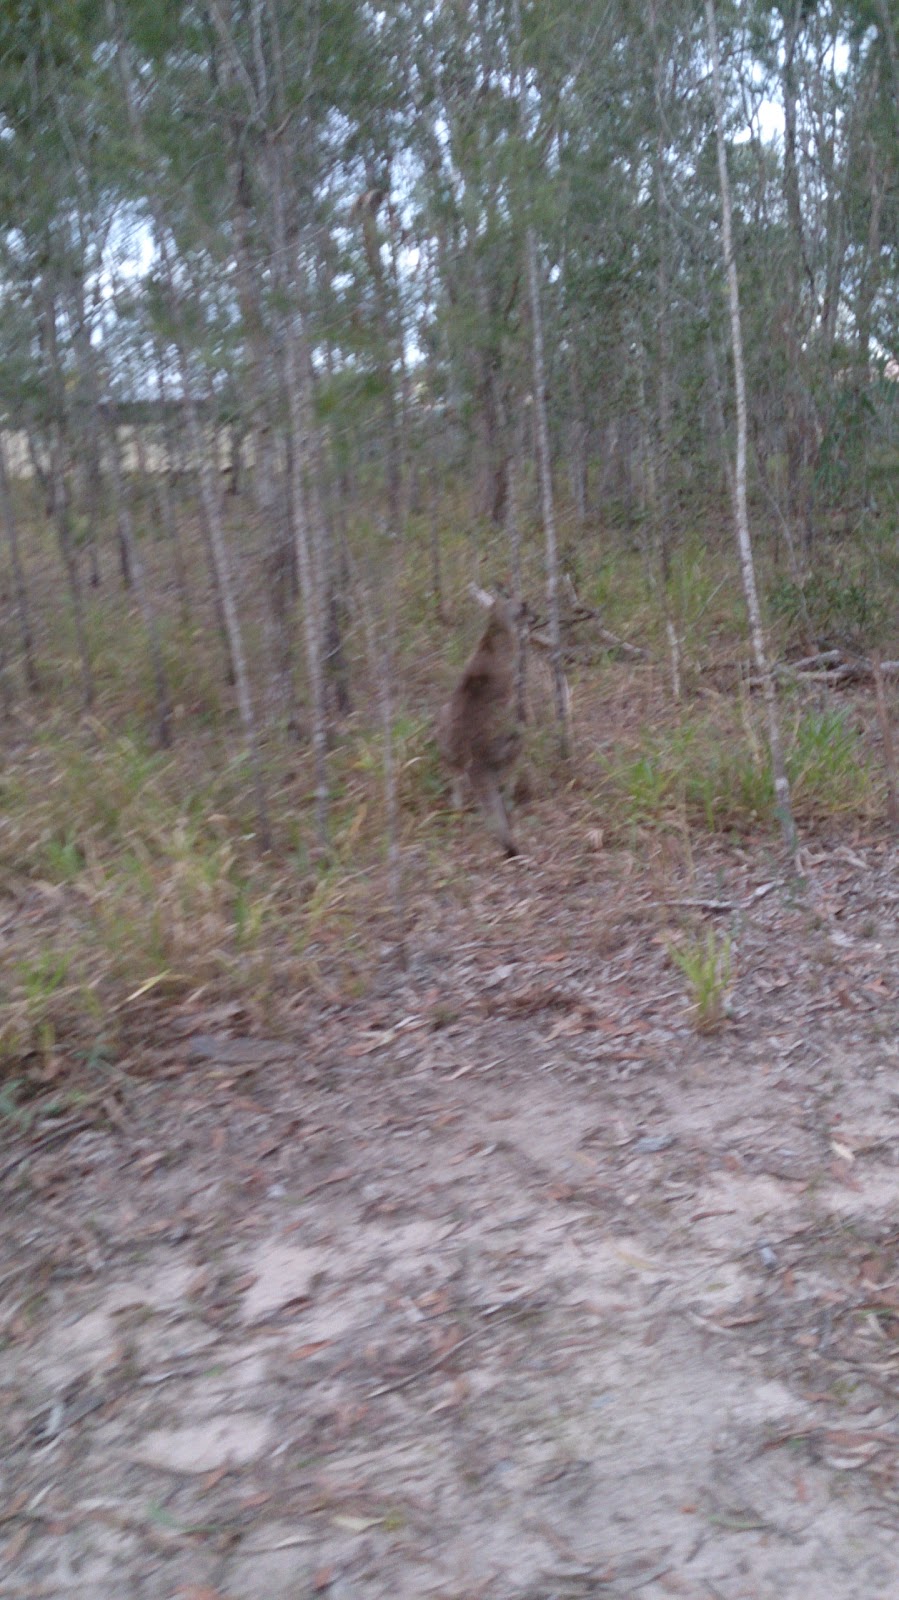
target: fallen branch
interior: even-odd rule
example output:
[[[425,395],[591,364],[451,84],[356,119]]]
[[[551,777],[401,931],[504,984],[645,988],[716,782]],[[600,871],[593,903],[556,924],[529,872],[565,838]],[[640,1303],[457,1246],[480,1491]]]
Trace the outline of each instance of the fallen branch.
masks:
[[[488,1331],[487,1327],[480,1327],[463,1336],[452,1346],[444,1351],[424,1366],[396,1381],[382,1385],[366,1393],[365,1399],[370,1400],[400,1391],[437,1371],[461,1349]],[[499,1324],[511,1321],[519,1308],[517,1301],[511,1303],[508,1315],[499,1317]],[[528,1309],[527,1305],[521,1309]]]
[[[632,659],[645,659],[649,656],[647,651],[624,640],[605,627],[597,610],[589,606],[578,596],[570,576],[565,574],[564,585],[572,608],[563,620],[568,625],[589,621],[603,643]]]
[[[779,678],[798,680],[804,683],[826,683],[832,686],[851,683],[874,682],[876,675],[873,660],[861,656],[848,659],[842,651],[832,650],[791,663],[787,662],[777,663],[774,668],[775,675]],[[899,660],[880,662],[880,670],[884,678],[899,678]],[[761,688],[761,680],[756,674],[747,679],[750,688]]]
[[[792,670],[797,672],[835,665],[843,661],[843,653],[838,649],[829,649],[800,659],[788,664]]]
[[[648,909],[692,909],[715,913],[745,912],[754,904],[780,885],[782,880],[770,881],[758,887],[747,897],[740,901],[694,898],[684,898],[647,902]]]

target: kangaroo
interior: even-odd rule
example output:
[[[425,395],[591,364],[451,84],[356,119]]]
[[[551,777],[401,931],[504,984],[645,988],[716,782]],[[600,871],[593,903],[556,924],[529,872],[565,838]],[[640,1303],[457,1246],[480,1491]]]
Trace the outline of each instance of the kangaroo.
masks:
[[[437,738],[440,754],[454,775],[454,795],[457,801],[462,784],[466,779],[494,837],[509,857],[518,855],[500,783],[518,755],[522,736],[513,715],[518,638],[517,626],[522,609],[515,601],[499,598],[493,601],[483,635],[464,668],[458,684],[438,717]]]

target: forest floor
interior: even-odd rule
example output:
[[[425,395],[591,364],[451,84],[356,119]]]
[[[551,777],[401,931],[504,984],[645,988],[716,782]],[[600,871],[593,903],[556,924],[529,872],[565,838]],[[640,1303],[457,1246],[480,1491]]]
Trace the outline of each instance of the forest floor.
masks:
[[[0,1595],[165,1600],[339,1600],[571,1600],[592,1595],[645,1600],[885,1600],[899,1593],[899,1139],[899,851],[874,836],[815,843],[799,883],[784,881],[770,846],[697,845],[690,874],[600,846],[578,852],[533,811],[522,820],[523,860],[500,865],[473,819],[461,830],[470,871],[463,887],[413,895],[406,970],[387,957],[364,999],[321,990],[299,996],[292,1038],[249,1037],[238,1006],[173,1008],[165,1035],[96,1103],[44,1133],[3,1123]],[[682,910],[734,934],[731,1012],[715,1034],[697,1033],[666,939]]]

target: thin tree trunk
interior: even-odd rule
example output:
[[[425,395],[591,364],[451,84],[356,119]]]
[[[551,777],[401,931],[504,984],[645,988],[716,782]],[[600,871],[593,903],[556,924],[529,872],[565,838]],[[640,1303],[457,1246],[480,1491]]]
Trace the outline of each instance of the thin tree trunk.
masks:
[[[513,594],[519,608],[523,607],[523,582],[518,488],[519,484],[523,439],[523,422],[519,406],[511,429],[512,441],[507,471],[506,530],[509,547]],[[519,722],[527,721],[527,667],[528,651],[526,619],[521,608],[518,623],[518,651],[516,663],[515,688],[516,715]]]
[[[83,700],[85,709],[90,710],[94,703],[95,689],[87,635],[80,573],[73,543],[68,495],[63,459],[64,453],[60,428],[57,424],[52,448],[50,471],[50,504],[51,514],[56,530],[70,595],[81,671]]]
[[[528,224],[525,243],[531,314],[535,424],[545,548],[550,649],[560,754],[563,760],[569,756],[568,709],[562,663],[559,597],[558,556],[546,399],[543,327],[537,268],[536,231]]]
[[[10,562],[26,684],[33,693],[40,689],[40,680],[35,661],[34,638],[31,620],[29,598],[19,542],[17,522],[9,480],[3,438],[0,431],[0,514],[4,522],[10,557]]]
[[[391,248],[391,283],[396,330],[395,337],[397,363],[399,368],[400,386],[398,468],[400,476],[397,533],[401,533],[414,497],[410,474],[411,451],[409,434],[411,410],[411,381],[407,356],[405,327],[403,317],[403,276],[399,262],[402,233],[398,211],[392,200],[388,196],[387,207]]]
[[[128,515],[124,500],[124,488],[121,462],[118,425],[114,413],[105,429],[107,450],[111,462],[115,459],[115,468],[110,467],[110,482],[112,489],[116,536],[119,554],[119,567],[123,590],[128,591],[134,587],[134,576],[131,565],[131,555],[132,543],[123,525],[123,517]]]
[[[370,593],[359,582],[357,572],[354,586],[359,597],[371,669],[376,679],[382,727],[384,799],[385,803],[388,871],[388,892],[393,920],[396,953],[400,965],[405,969],[408,958],[405,939],[405,910],[402,876],[402,855],[399,831],[399,816],[393,731],[392,662],[395,629],[393,612],[394,590],[389,571],[387,582],[383,583],[379,603],[386,589],[388,606],[392,608],[389,617],[379,616],[376,624]],[[394,550],[394,543],[388,539],[390,551]]]
[[[659,36],[656,0],[652,0],[650,11],[654,47],[653,80],[658,129],[656,141],[654,177],[658,260],[657,271],[657,324],[658,328],[657,373],[658,480],[655,512],[657,525],[656,536],[666,607],[666,626],[670,639],[676,638],[674,623],[669,611],[668,591],[670,577],[671,497],[669,484],[672,455],[671,369],[672,365],[671,298],[669,286],[669,209],[666,182],[664,66]],[[677,670],[673,668],[674,680],[678,678]]]
[[[556,714],[558,723],[560,755],[564,761],[569,756],[568,704],[562,661],[559,597],[558,554],[546,398],[543,327],[537,268],[537,248],[534,228],[528,225],[525,242],[531,314],[535,425],[544,532],[550,647]]]
[[[868,169],[869,175],[870,210],[865,254],[860,274],[855,313],[857,359],[861,384],[867,385],[869,376],[872,306],[882,278],[881,249],[881,218],[887,187],[887,174],[878,171],[876,155],[872,147],[869,153]]]
[[[802,0],[793,0],[792,10],[785,25],[782,89],[784,120],[783,184],[788,224],[786,295],[783,325],[786,342],[787,369],[785,385],[787,498],[786,515],[791,525],[801,527],[806,555],[811,547],[807,475],[808,398],[806,388],[802,303],[804,280],[812,306],[816,306],[817,294],[814,276],[808,261],[801,204],[797,152],[797,97],[795,84],[794,63],[805,12]]]
[[[328,836],[329,790],[327,763],[327,711],[323,645],[325,634],[321,560],[323,543],[311,521],[305,478],[309,461],[309,430],[311,415],[305,350],[298,350],[300,303],[296,251],[288,240],[286,205],[287,182],[283,170],[281,125],[286,122],[280,37],[273,0],[267,0],[277,87],[275,110],[279,119],[279,131],[266,126],[267,174],[272,205],[275,276],[288,305],[281,321],[281,359],[291,438],[291,498],[295,555],[302,595],[307,665],[312,706],[312,740],[315,770],[316,824],[320,845],[325,849]],[[261,0],[253,0],[254,20],[261,33]]]
[[[733,244],[731,196],[726,154],[720,63],[714,0],[704,0],[712,73],[721,210],[723,256],[726,276],[735,389],[736,423],[736,445],[733,482],[733,505],[735,528],[755,667],[763,686],[777,810],[787,850],[794,855],[797,841],[781,735],[774,678],[767,657],[748,516],[747,487],[747,407],[738,278]]]
[[[886,44],[893,82],[895,98],[895,105],[899,107],[899,47],[897,43],[896,27],[890,14],[889,0],[876,0],[878,14],[880,21],[882,34]]]
[[[73,345],[80,370],[82,397],[80,428],[83,458],[82,467],[86,489],[85,495],[88,536],[89,581],[92,588],[99,588],[101,580],[99,561],[99,531],[102,525],[104,503],[102,469],[102,420],[99,413],[98,400],[91,373],[91,323],[88,316],[84,280],[81,273],[76,273],[71,287],[70,300],[72,309]]]
[[[535,230],[530,220],[525,229],[525,252],[530,308],[532,349],[534,426],[545,543],[545,558],[551,663],[560,755],[563,760],[569,756],[568,700],[562,663],[559,597],[558,553],[546,395],[544,339],[537,260],[537,246]],[[519,0],[513,0],[513,21],[517,54],[517,107],[520,136],[525,137],[524,79],[521,58],[522,31]]]
[[[109,460],[114,494],[118,503],[117,513],[119,530],[130,580],[134,587],[147,636],[155,685],[158,739],[161,747],[168,748],[171,743],[171,705],[154,601],[146,580],[143,562],[136,538],[123,480],[117,435],[114,433],[109,442]]]
[[[429,518],[429,547],[431,575],[432,598],[436,617],[441,624],[446,620],[443,589],[440,529],[440,480],[435,462],[430,475]]]
[[[41,286],[41,337],[48,370],[54,413],[49,432],[49,474],[42,478],[48,493],[48,511],[55,525],[70,594],[81,670],[84,705],[88,711],[94,703],[95,689],[87,635],[80,570],[73,540],[66,453],[66,416],[64,400],[63,373],[59,357],[57,330],[57,305],[51,284],[45,279]],[[40,472],[39,455],[34,438],[29,436],[36,469]]]
[[[157,343],[156,350],[158,395],[161,415],[161,447],[159,467],[153,476],[157,505],[162,525],[171,548],[179,599],[182,621],[186,621],[190,615],[191,595],[180,530],[174,506],[174,478],[172,444],[167,399],[167,380],[163,353]]]
[[[233,587],[229,556],[220,514],[218,491],[198,415],[191,369],[177,298],[177,289],[168,238],[159,200],[152,188],[152,173],[142,124],[135,97],[131,62],[114,0],[107,0],[107,15],[116,39],[117,57],[131,132],[144,159],[151,182],[151,206],[156,244],[173,317],[173,342],[177,354],[189,444],[196,459],[201,499],[208,529],[217,585],[234,678],[239,714],[254,785],[260,846],[264,851],[272,848],[266,796],[258,747],[257,729],[238,611]]]
[[[330,507],[331,496],[326,493],[328,478],[321,429],[314,423],[316,374],[307,346],[305,371],[306,415],[310,419],[308,460],[311,471],[308,478],[307,501],[310,511],[319,580],[322,587],[324,632],[323,637],[323,666],[326,690],[330,688],[339,715],[347,716],[351,709],[349,671],[344,642],[348,619],[346,573],[341,573]]]
[[[877,711],[884,751],[884,765],[887,788],[888,815],[891,829],[894,833],[899,831],[899,793],[897,793],[897,774],[895,750],[883,676],[881,652],[877,650],[872,655],[872,665],[875,687]]]
[[[569,451],[569,473],[578,529],[583,533],[586,527],[588,512],[588,475],[586,406],[581,375],[579,355],[575,344],[571,354],[570,367],[570,380],[573,415],[570,428],[571,436]]]
[[[388,526],[391,537],[398,537],[402,530],[404,489],[403,446],[394,377],[394,348],[396,341],[393,331],[389,292],[381,257],[377,218],[378,209],[387,197],[377,185],[377,177],[371,165],[367,163],[368,190],[357,202],[364,250],[375,292],[374,296],[384,353],[382,367],[384,415],[386,435],[387,507]]]

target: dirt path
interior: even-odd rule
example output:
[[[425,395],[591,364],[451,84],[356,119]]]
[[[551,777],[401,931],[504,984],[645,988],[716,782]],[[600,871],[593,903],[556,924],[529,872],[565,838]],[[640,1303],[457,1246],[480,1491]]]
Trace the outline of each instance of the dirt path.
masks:
[[[37,1150],[5,1177],[6,1236],[0,1265],[3,1425],[0,1592],[4,1596],[376,1600],[538,1600],[599,1595],[657,1600],[885,1600],[899,1593],[899,1296],[896,855],[874,847],[820,857],[811,897],[777,887],[729,917],[737,939],[733,1020],[713,1039],[698,1038],[684,1013],[683,985],[666,958],[656,883],[611,860],[572,877],[515,868],[422,907],[411,973],[400,981],[385,965],[378,993],[352,1005],[309,997],[301,1034],[288,1050],[239,1042],[217,1017],[183,1019],[184,1034],[97,1124]],[[708,862],[681,895],[745,905],[766,879],[763,861]]]

